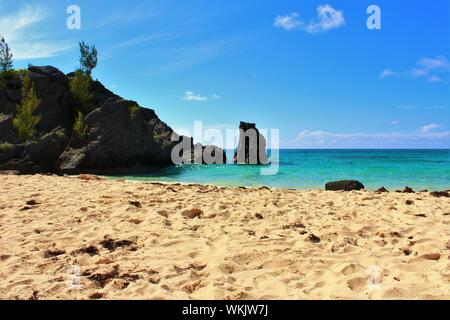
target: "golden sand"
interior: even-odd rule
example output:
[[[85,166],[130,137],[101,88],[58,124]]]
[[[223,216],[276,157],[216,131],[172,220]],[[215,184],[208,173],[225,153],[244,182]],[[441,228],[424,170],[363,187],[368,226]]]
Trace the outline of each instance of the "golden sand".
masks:
[[[94,179],[90,177],[20,176],[1,175],[0,180],[0,299],[316,299],[450,299],[450,198],[435,198],[428,193],[407,193],[341,192],[219,188],[212,186],[182,185],[168,185]]]

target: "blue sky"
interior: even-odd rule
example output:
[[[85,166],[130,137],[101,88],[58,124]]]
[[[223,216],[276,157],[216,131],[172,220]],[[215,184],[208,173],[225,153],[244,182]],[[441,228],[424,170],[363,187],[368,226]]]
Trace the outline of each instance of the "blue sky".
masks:
[[[207,128],[235,128],[241,120],[254,122],[263,129],[280,128],[281,147],[300,148],[449,148],[450,141],[450,2],[446,0],[348,1],[259,1],[255,0],[201,1],[116,1],[64,1],[58,0],[36,1],[0,0],[0,32],[11,45],[15,58],[15,68],[24,67],[29,63],[36,65],[53,65],[68,73],[78,66],[78,42],[82,40],[96,44],[99,51],[99,64],[93,75],[112,90],[125,98],[135,100],[142,106],[155,109],[162,120],[174,128],[192,128],[194,121],[201,120]],[[81,30],[66,29],[67,7],[73,3],[81,8]],[[366,7],[376,3],[381,9],[381,30],[368,30]]]

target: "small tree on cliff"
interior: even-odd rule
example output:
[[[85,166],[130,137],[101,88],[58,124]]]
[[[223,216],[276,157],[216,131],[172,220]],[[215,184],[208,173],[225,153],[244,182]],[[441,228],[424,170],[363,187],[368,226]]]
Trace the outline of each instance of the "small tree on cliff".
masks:
[[[87,136],[87,132],[88,133],[86,125],[84,123],[84,116],[82,112],[78,111],[78,112],[73,129],[74,129],[74,131],[77,135],[80,140],[84,140]]]
[[[92,81],[90,76],[81,70],[76,70],[74,77],[70,81],[70,91],[79,104],[77,109],[83,113],[87,114],[92,111],[92,98],[91,87]]]
[[[34,89],[34,87],[31,83],[30,79],[26,76],[23,81],[22,92],[22,99],[21,103],[17,109],[17,113],[13,121],[13,125],[16,131],[18,137],[21,142],[24,142],[33,138],[36,132],[36,127],[41,119],[41,115],[35,115],[33,114],[35,110],[39,105],[40,101],[36,95]]]
[[[81,68],[84,72],[90,76],[91,76],[92,72],[92,71],[97,65],[97,51],[94,44],[92,47],[88,45],[83,41],[82,40],[79,44],[80,50],[80,64]]]
[[[0,36],[0,71],[2,75],[11,71],[13,66],[13,62],[12,58],[13,56],[9,47],[4,38]]]

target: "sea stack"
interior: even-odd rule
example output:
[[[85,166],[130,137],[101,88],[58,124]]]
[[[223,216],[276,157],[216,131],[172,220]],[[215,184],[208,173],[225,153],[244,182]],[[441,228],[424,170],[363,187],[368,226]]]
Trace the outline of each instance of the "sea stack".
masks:
[[[268,164],[268,161],[266,153],[266,139],[259,131],[256,127],[256,124],[252,123],[243,122],[241,121],[239,126],[240,132],[238,146],[235,152],[233,160],[235,164],[242,164],[261,165]]]

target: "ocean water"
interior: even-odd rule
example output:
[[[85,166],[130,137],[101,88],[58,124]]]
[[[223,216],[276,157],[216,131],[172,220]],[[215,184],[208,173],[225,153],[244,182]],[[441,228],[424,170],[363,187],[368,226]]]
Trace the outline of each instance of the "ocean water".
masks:
[[[281,188],[310,189],[323,189],[326,182],[347,179],[355,179],[360,181],[370,190],[374,190],[384,186],[392,191],[409,186],[417,190],[445,190],[450,189],[450,150],[291,150],[279,150],[279,169],[276,175],[261,175],[262,166],[253,166],[228,164],[224,165],[187,165],[167,168],[150,174],[131,176],[122,176],[121,178],[135,180],[211,184],[221,186],[265,186]],[[232,151],[227,151],[229,162],[232,158]]]

